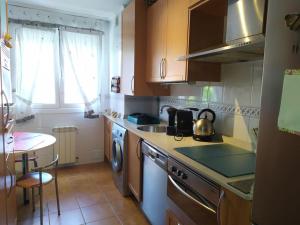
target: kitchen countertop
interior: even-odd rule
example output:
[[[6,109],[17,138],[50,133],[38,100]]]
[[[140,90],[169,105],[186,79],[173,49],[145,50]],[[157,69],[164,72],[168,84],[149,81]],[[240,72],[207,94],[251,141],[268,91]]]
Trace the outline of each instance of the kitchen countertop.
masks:
[[[138,125],[134,124],[130,122],[125,119],[115,118],[109,115],[104,114],[105,117],[130,131],[146,141],[150,144],[169,156],[174,158],[202,175],[207,177],[221,186],[231,191],[246,200],[252,200],[253,193],[245,194],[227,183],[238,181],[252,179],[256,176],[252,175],[249,175],[230,178],[225,177],[220,174],[197,162],[175,151],[175,148],[184,147],[188,147],[206,145],[216,144],[217,143],[201,142],[196,141],[191,137],[186,137],[181,141],[175,141],[173,136],[169,136],[164,133],[159,133],[145,132],[137,129]],[[251,150],[251,145],[247,143],[239,141],[233,138],[222,135],[224,143],[230,144],[246,149]]]

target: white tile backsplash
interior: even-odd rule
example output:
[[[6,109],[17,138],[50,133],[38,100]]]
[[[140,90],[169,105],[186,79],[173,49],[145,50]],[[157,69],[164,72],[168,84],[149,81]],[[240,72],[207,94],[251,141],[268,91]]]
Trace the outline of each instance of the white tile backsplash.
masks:
[[[211,102],[218,103],[222,103],[223,97],[223,92],[224,88],[223,83],[219,83],[221,84],[211,84],[211,86],[209,88],[208,101]]]
[[[186,96],[185,93],[189,93],[189,96],[197,96],[201,97],[202,96],[203,88],[204,84],[203,83],[199,83],[199,84],[190,85],[186,84],[176,84],[172,85],[171,94],[173,96]]]
[[[262,84],[262,79],[263,67],[261,63],[257,63],[253,65],[253,76],[252,93],[251,106],[258,107],[260,107],[261,103]]]
[[[228,64],[222,65],[222,74],[221,78],[224,83],[223,103],[237,105],[246,105],[250,106],[251,102],[252,82],[252,78],[253,68],[252,64],[248,63],[238,63],[234,64]]]
[[[232,136],[242,141],[249,142],[251,142],[250,137],[248,130],[249,124],[249,117],[242,116],[238,115],[227,114],[223,114],[222,132],[223,134],[228,136]]]
[[[222,65],[221,82],[197,82],[197,85],[187,85],[189,84],[175,85],[171,85],[171,97],[160,97],[160,105],[168,104],[178,108],[191,107],[195,107],[202,108],[209,107],[215,110],[217,117],[215,124],[216,131],[235,138],[252,144],[255,151],[256,145],[256,139],[254,136],[252,129],[259,126],[259,118],[262,81],[263,65],[262,61],[257,61],[251,62],[229,64]],[[164,112],[160,119],[166,120],[168,115]]]

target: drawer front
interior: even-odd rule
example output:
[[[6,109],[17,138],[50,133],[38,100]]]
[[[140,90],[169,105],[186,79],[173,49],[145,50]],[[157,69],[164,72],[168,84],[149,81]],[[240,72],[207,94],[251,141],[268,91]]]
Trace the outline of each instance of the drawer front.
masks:
[[[180,182],[183,182],[196,192],[199,193],[213,204],[217,205],[219,201],[220,189],[219,185],[218,185],[204,177],[187,168],[180,163],[172,159],[168,159],[168,170],[170,175]],[[185,178],[182,177],[185,176]]]

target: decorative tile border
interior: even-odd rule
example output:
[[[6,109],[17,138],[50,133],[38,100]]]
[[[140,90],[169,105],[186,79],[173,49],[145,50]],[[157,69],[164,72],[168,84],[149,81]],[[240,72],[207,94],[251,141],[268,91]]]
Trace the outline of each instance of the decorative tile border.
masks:
[[[201,99],[196,97],[161,97],[160,100],[160,105],[169,105],[180,108],[193,107],[201,109],[204,108],[210,108],[216,112],[219,113],[228,113],[237,115],[248,116],[254,118],[259,118],[260,114],[260,108],[258,107],[241,106],[228,104],[218,103],[214,103],[201,101]]]

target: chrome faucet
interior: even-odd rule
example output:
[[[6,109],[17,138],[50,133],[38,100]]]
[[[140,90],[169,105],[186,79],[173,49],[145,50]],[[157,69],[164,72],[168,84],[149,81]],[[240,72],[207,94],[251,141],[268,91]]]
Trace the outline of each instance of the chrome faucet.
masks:
[[[160,110],[160,114],[162,114],[165,107],[166,109],[167,107],[170,108],[175,108],[173,106],[169,105],[164,105],[162,106],[161,106]]]

